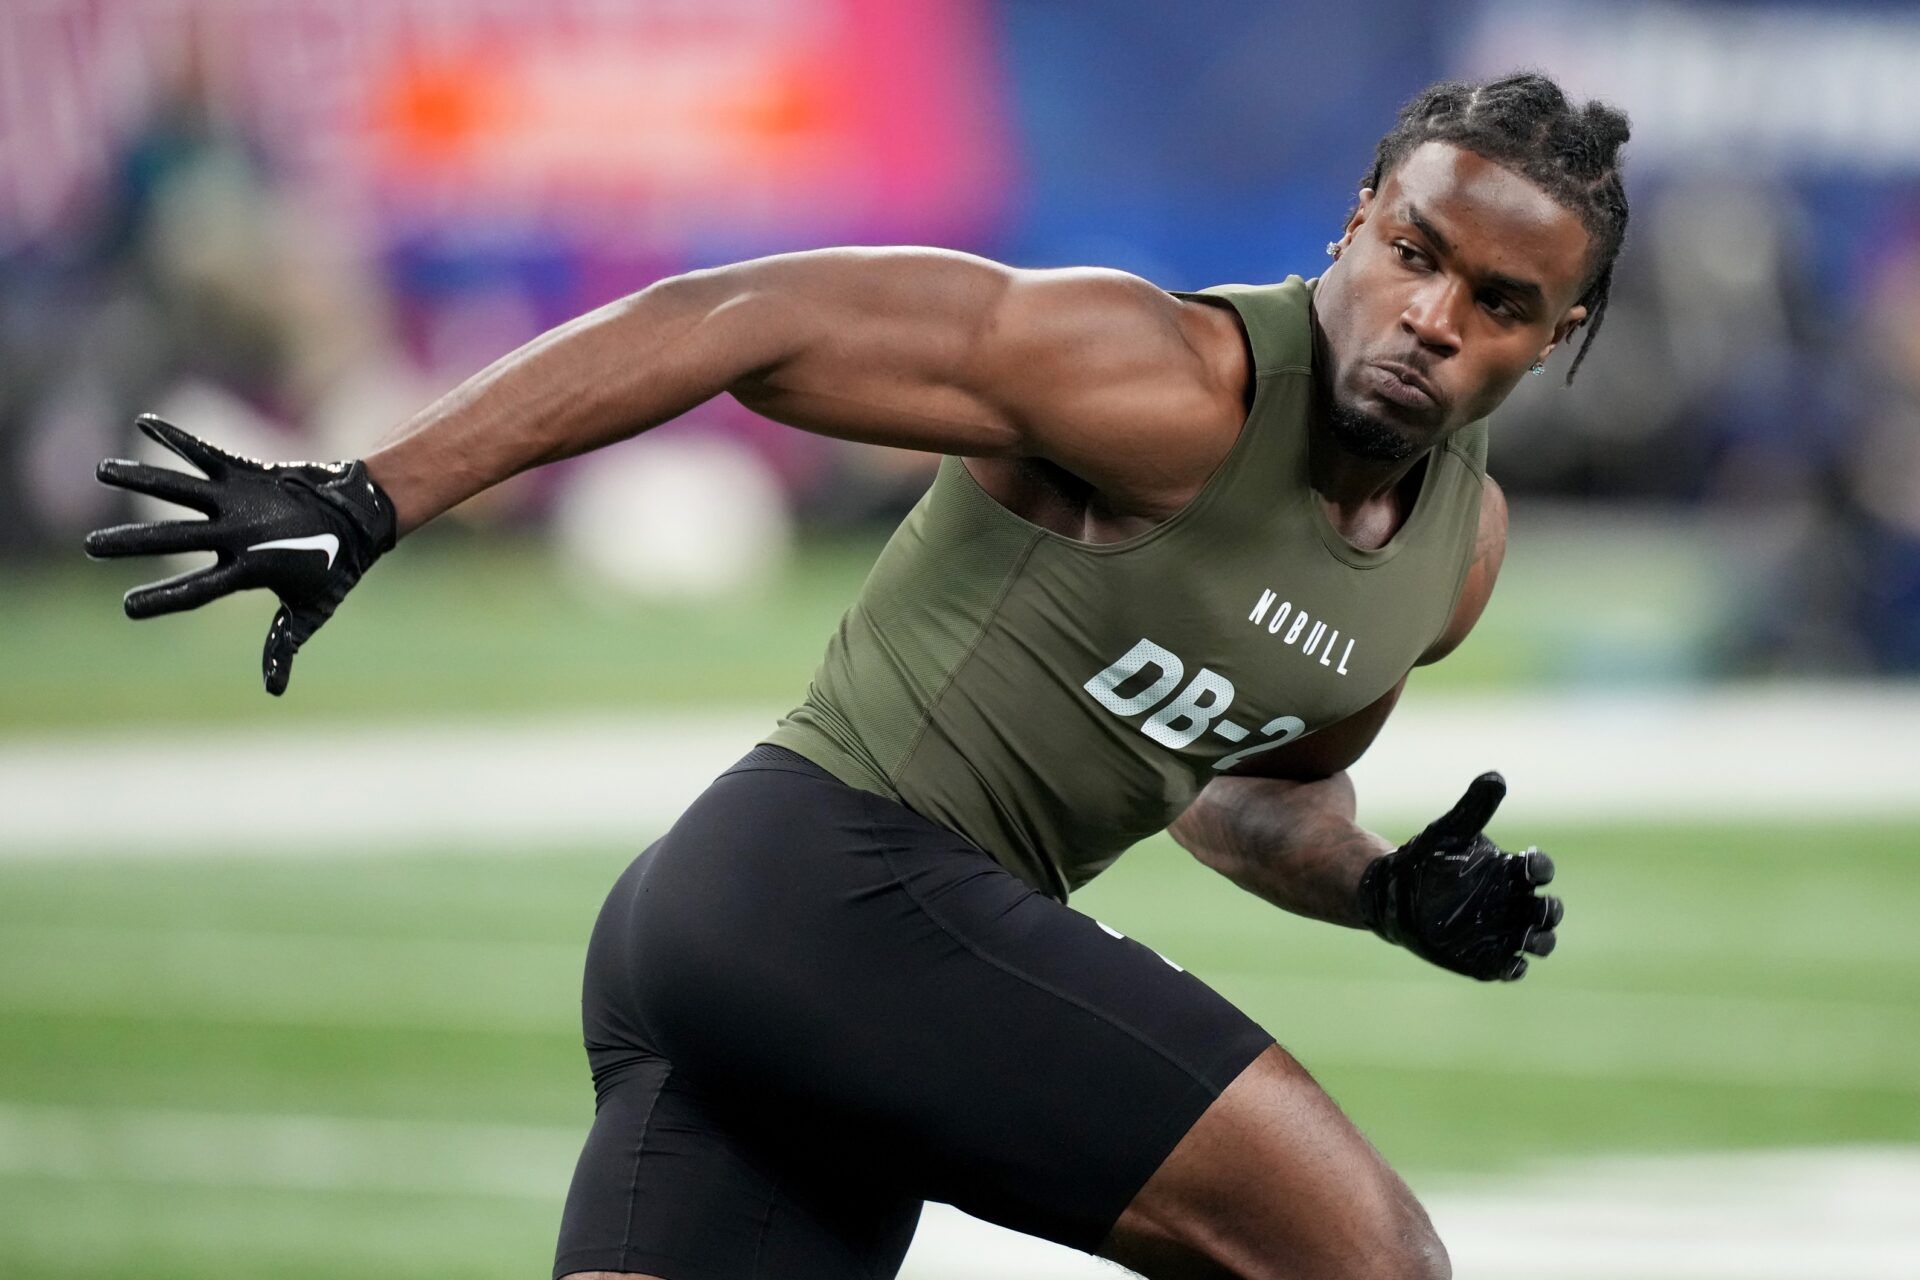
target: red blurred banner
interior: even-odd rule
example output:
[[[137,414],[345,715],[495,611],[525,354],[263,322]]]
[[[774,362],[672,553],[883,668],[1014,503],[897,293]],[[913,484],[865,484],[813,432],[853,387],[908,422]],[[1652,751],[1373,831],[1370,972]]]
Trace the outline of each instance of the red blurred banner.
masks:
[[[667,250],[701,238],[754,239],[777,227],[785,234],[887,237],[890,227],[964,238],[994,216],[1006,182],[1002,96],[982,6],[972,0],[176,0],[10,0],[0,8],[0,244],[50,237],[111,171],[117,149],[167,99],[190,95],[261,149],[276,169],[328,204],[410,223],[532,221]]]

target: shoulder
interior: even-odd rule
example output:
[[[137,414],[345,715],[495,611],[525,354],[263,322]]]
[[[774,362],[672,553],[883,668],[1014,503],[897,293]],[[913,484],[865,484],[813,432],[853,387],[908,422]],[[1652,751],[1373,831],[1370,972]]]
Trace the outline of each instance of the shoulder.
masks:
[[[1249,353],[1250,372],[1259,378],[1277,372],[1309,372],[1313,358],[1313,301],[1315,283],[1294,274],[1281,281],[1264,284],[1221,284],[1197,293],[1175,296],[1231,313]]]
[[[1237,311],[1221,297],[1174,294],[1136,275],[1109,268],[1077,267],[1029,270],[1011,268],[991,321],[993,335],[1018,351],[1052,346],[1091,364],[1112,363],[1129,356],[1152,357],[1153,366],[1212,387],[1238,389],[1251,374],[1247,334]]]
[[[1480,477],[1482,488],[1477,531],[1468,569],[1452,614],[1447,625],[1435,642],[1419,660],[1418,665],[1428,665],[1447,656],[1465,640],[1485,610],[1504,560],[1508,530],[1508,507],[1502,488],[1491,476],[1483,473]]]
[[[1056,464],[1096,489],[1115,511],[1161,519],[1188,502],[1231,450],[1244,421],[1253,375],[1247,339],[1233,308],[1181,298],[1131,274],[1096,267],[1013,272],[974,344],[970,362],[978,390],[1006,409],[1017,426],[1025,455]]]

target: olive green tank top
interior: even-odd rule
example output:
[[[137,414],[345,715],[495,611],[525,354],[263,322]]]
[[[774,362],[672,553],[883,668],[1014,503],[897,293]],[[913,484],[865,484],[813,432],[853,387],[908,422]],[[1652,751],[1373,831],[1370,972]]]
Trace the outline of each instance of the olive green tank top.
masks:
[[[766,740],[804,755],[850,785],[890,797],[967,838],[1033,887],[1063,900],[1140,839],[1169,825],[1209,780],[1243,761],[1352,715],[1391,689],[1441,634],[1454,608],[1475,543],[1485,458],[1485,422],[1462,428],[1428,459],[1411,514],[1384,547],[1359,550],[1340,537],[1308,484],[1306,441],[1312,377],[1311,284],[1295,277],[1274,286],[1221,286],[1204,292],[1235,307],[1251,340],[1256,387],[1249,415],[1231,451],[1192,502],[1167,521],[1124,541],[1092,545],[1045,530],[1013,514],[980,488],[959,458],[943,458],[934,483],[893,535],[830,644],[805,699]]]

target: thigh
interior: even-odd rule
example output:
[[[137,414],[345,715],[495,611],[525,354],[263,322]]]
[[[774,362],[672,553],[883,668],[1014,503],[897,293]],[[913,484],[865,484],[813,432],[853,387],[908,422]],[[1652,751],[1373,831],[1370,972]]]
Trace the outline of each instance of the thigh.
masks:
[[[797,1145],[765,1135],[679,1076],[666,1059],[629,1057],[621,1067],[601,1075],[596,1115],[566,1199],[553,1276],[592,1272],[646,1275],[666,1280],[779,1280],[800,1276],[850,1280],[880,1280],[895,1275],[915,1230],[921,1202],[872,1180],[869,1169],[841,1166],[835,1148]]]
[[[626,967],[638,1033],[702,1085],[761,1108],[769,1133],[795,1117],[832,1128],[867,1168],[886,1169],[904,1190],[1091,1252],[1184,1134],[1272,1038],[1204,984],[1143,946],[1028,888],[974,846],[890,801],[848,788],[808,766],[728,775],[700,799],[624,896]]]
[[[1196,1123],[1128,1205],[1099,1252],[1149,1277],[1232,1277],[1241,1280],[1371,1280],[1385,1276],[1427,1280],[1448,1275],[1446,1255],[1412,1192],[1299,1063],[1276,1044],[1251,1063]]]

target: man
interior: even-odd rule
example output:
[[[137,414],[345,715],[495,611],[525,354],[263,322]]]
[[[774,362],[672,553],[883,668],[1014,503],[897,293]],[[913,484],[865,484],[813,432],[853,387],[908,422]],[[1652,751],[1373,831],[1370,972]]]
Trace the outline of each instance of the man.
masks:
[[[1484,608],[1505,549],[1505,502],[1484,472],[1485,415],[1579,327],[1598,328],[1627,215],[1617,162],[1627,122],[1599,103],[1576,108],[1543,76],[1426,90],[1383,140],[1324,278],[1177,296],[1109,270],[1020,271],[938,250],[847,250],[790,255],[670,279],[547,334],[435,404],[361,462],[269,465],[227,456],[164,422],[140,422],[208,478],[109,460],[102,479],[203,510],[210,520],[105,529],[88,540],[96,556],[214,549],[218,564],[127,594],[127,613],[142,618],[263,585],[281,597],[262,662],[268,692],[284,691],[293,654],[395,538],[517,471],[633,435],[726,390],[769,417],[823,434],[946,453],[937,481],[893,538],[831,646],[805,702],[632,864],[606,902],[589,949],[584,1018],[599,1107],[567,1204],[555,1273],[695,1279],[893,1275],[925,1198],[1107,1256],[1152,1277],[1429,1277],[1448,1273],[1445,1254],[1412,1194],[1290,1055],[1197,979],[1063,905],[1064,897],[1146,833],[1166,827],[1204,862],[1288,911],[1377,932],[1431,961],[1482,979],[1515,979],[1553,948],[1560,911],[1544,854],[1504,854],[1481,834],[1505,786],[1483,774],[1451,812],[1399,849],[1359,827],[1345,770],[1379,732],[1411,669],[1457,647]]]

